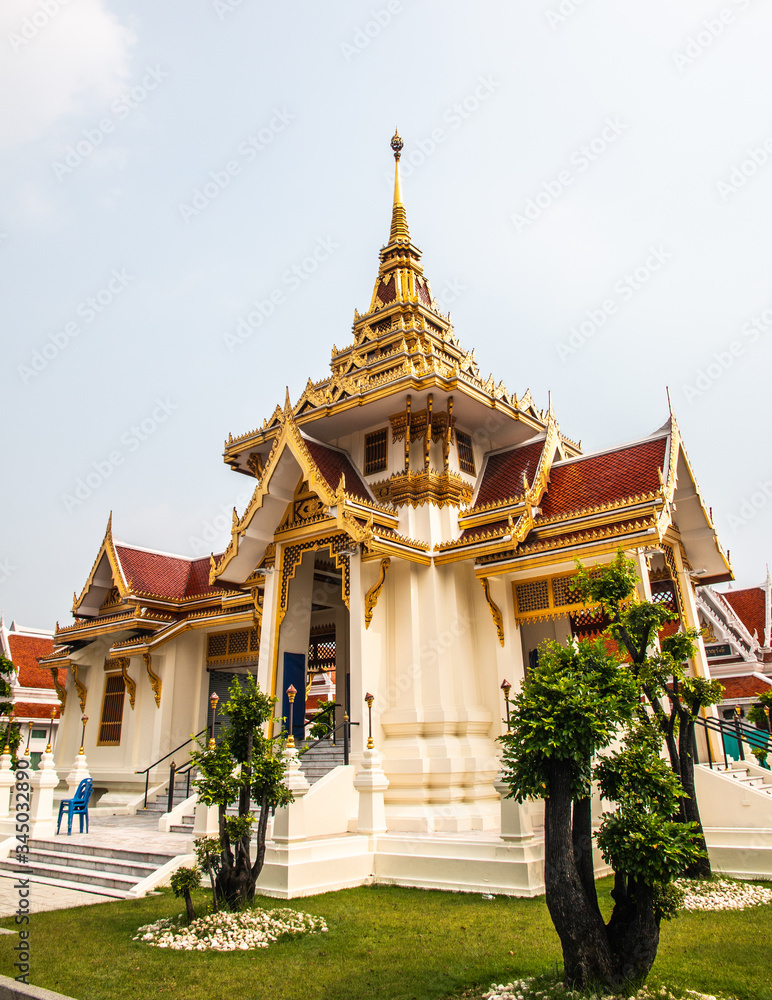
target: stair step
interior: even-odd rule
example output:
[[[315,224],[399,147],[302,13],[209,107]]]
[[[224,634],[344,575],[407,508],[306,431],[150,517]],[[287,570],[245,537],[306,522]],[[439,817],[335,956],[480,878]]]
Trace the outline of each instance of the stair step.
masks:
[[[28,856],[30,867],[49,864],[54,864],[58,867],[74,867],[106,873],[117,874],[135,877],[137,883],[154,872],[158,866],[152,863],[125,860],[45,850],[30,850]]]
[[[103,847],[71,842],[64,840],[35,840],[30,841],[30,850],[44,850],[59,854],[86,855],[106,859],[114,859],[118,861],[133,861],[152,865],[156,868],[162,866],[172,859],[175,855],[156,852],[145,852],[114,848]]]
[[[117,873],[108,874],[90,869],[77,868],[73,866],[49,863],[41,864],[31,864],[26,868],[30,875],[40,876],[57,882],[66,881],[80,885],[85,883],[93,887],[99,886],[114,889],[119,889],[126,892],[143,879],[135,876],[121,875]],[[14,861],[0,860],[0,872],[5,871],[16,873],[19,865]],[[91,891],[99,891],[96,887]]]
[[[119,889],[93,885],[88,883],[41,876],[30,873],[25,873],[25,878],[29,878],[30,884],[68,889],[118,899],[125,899],[130,897],[129,892]]]

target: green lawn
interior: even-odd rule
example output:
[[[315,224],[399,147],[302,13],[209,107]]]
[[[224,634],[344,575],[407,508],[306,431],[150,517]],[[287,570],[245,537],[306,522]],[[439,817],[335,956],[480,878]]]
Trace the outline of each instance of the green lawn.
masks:
[[[131,940],[139,925],[178,913],[185,907],[168,891],[142,900],[108,903],[32,916],[30,926],[31,982],[82,1000],[130,1000],[172,997],[182,1000],[374,1000],[437,1000],[527,975],[560,971],[560,948],[543,899],[526,900],[376,886],[342,891],[290,902],[265,901],[266,907],[287,905],[325,917],[329,933],[282,941],[265,949],[248,952],[202,953],[162,950]],[[684,914],[663,927],[659,956],[649,982],[663,982],[745,1000],[772,1000],[772,905],[738,912]],[[0,935],[0,972],[13,977],[13,936]],[[207,898],[203,891],[194,895],[197,911],[204,913]],[[13,927],[12,917],[0,921],[0,926]],[[609,879],[598,885],[608,891]]]

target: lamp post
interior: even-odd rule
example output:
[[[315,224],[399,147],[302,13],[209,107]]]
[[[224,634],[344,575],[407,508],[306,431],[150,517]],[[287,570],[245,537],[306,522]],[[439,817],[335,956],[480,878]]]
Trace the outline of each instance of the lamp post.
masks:
[[[511,689],[511,685],[508,680],[504,679],[501,685],[501,689],[504,693],[506,710],[507,732],[510,732],[511,728],[510,719],[510,705],[509,696]]]
[[[211,718],[210,735],[208,748],[211,750],[215,749],[216,745],[214,735],[216,711],[219,700],[218,696],[214,691],[209,699],[212,712]]]
[[[289,733],[286,746],[291,749],[295,748],[293,724],[294,712],[294,702],[297,691],[292,683],[286,690],[289,703]]]
[[[28,735],[27,742],[25,750],[25,757],[29,757],[29,750],[30,746],[31,734],[33,724],[32,721],[28,721]]]
[[[79,755],[84,755],[85,728],[88,721],[88,717],[84,714],[82,717],[82,728],[81,745],[79,751]],[[46,749],[46,752],[49,753],[51,752],[50,743]]]
[[[365,696],[365,701],[368,707],[368,737],[366,747],[369,751],[374,749],[374,742],[372,736],[372,705],[375,697],[369,692]]]
[[[50,716],[51,719],[48,744],[45,753],[52,753],[53,740],[54,722],[56,718],[56,708],[52,708]],[[83,740],[82,738],[81,744],[83,744]],[[83,749],[81,745],[81,753]]]

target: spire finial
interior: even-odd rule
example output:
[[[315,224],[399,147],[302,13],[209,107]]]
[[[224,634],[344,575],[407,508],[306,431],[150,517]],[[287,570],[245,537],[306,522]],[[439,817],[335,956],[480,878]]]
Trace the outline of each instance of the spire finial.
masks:
[[[409,242],[410,238],[406,217],[406,213],[402,200],[399,169],[399,161],[404,143],[395,127],[395,133],[390,143],[395,159],[395,176],[393,209],[390,236],[390,243],[397,240]]]

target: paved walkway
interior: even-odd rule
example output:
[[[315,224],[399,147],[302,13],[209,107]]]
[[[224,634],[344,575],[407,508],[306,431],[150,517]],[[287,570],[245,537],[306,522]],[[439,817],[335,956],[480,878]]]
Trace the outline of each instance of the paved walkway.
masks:
[[[90,817],[89,833],[67,835],[63,824],[62,833],[52,838],[55,842],[173,855],[186,854],[190,838],[184,834],[163,834],[158,831],[158,813],[148,814],[138,813],[134,816]],[[115,901],[115,897],[58,886],[42,882],[30,881],[30,913],[36,913],[110,901]],[[0,878],[0,918],[15,915],[18,906],[19,892],[15,885],[15,876],[2,874]]]

